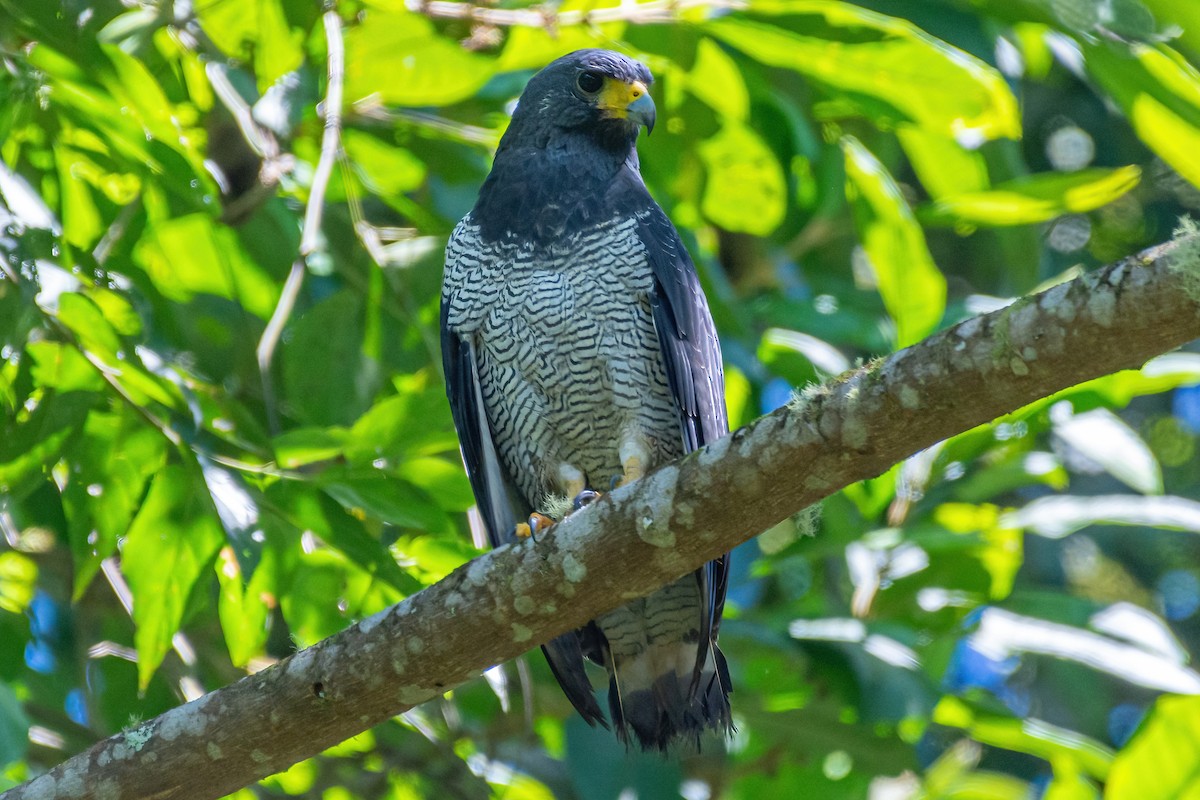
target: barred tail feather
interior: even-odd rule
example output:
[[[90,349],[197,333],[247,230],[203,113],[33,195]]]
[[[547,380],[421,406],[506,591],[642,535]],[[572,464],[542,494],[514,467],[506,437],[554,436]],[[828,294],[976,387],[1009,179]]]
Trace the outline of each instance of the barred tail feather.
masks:
[[[662,662],[660,648],[653,647],[630,660],[628,664],[611,664],[609,700],[611,717],[618,737],[628,746],[634,739],[643,750],[667,751],[676,744],[689,743],[698,749],[704,732],[712,730],[723,736],[733,731],[728,693],[732,690],[725,658],[713,643],[710,656],[695,681],[692,669],[681,670],[669,669],[652,677],[651,665]],[[696,651],[692,648],[692,665]]]

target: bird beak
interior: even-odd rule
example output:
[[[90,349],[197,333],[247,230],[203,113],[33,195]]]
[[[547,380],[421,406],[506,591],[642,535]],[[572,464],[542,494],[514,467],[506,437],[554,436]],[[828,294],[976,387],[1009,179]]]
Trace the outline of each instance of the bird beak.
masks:
[[[628,106],[627,110],[629,119],[645,126],[649,135],[653,130],[656,117],[656,108],[650,94],[645,92]]]
[[[654,103],[645,84],[639,80],[629,83],[609,78],[601,91],[597,103],[605,117],[630,120],[636,124],[645,125],[649,133],[654,127],[656,112]]]

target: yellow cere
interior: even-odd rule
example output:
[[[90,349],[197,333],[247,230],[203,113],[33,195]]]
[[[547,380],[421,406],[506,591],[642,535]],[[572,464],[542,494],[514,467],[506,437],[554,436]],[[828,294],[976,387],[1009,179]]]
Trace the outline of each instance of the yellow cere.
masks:
[[[597,104],[599,108],[606,112],[606,116],[623,119],[628,116],[628,106],[649,92],[644,82],[638,81],[630,83],[617,79],[606,77],[604,81],[604,85],[599,94]]]

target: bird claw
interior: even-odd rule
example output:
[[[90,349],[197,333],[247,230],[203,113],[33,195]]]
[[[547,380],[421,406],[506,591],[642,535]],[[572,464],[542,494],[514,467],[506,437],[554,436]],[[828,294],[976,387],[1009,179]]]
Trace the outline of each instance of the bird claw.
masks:
[[[518,540],[530,539],[536,542],[536,536],[538,533],[548,529],[555,524],[555,520],[547,515],[537,512],[533,512],[529,517],[527,522],[519,523],[515,526],[515,535]]]
[[[585,489],[578,493],[574,499],[572,505],[574,511],[577,511],[588,505],[592,504],[602,496],[600,493],[589,489]]]

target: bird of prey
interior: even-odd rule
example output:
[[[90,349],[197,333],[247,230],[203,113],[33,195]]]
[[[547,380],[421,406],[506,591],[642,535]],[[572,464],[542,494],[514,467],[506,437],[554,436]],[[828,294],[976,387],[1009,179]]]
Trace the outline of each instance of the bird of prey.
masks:
[[[645,66],[616,52],[583,49],[554,61],[528,81],[473,210],[456,226],[447,246],[441,304],[441,334],[447,391],[468,475],[491,543],[497,547],[552,521],[551,498],[576,498],[576,507],[610,487],[634,480],[650,469],[724,436],[728,430],[719,342],[696,271],[674,227],[643,185],[635,143],[641,126],[652,129],[656,113],[648,88],[653,79]],[[553,673],[577,711],[591,724],[607,725],[584,668],[585,656],[608,670],[610,716],[620,740],[663,751],[679,740],[698,742],[705,729],[730,730],[729,672],[716,642],[725,598],[729,554],[693,573],[543,646]]]

